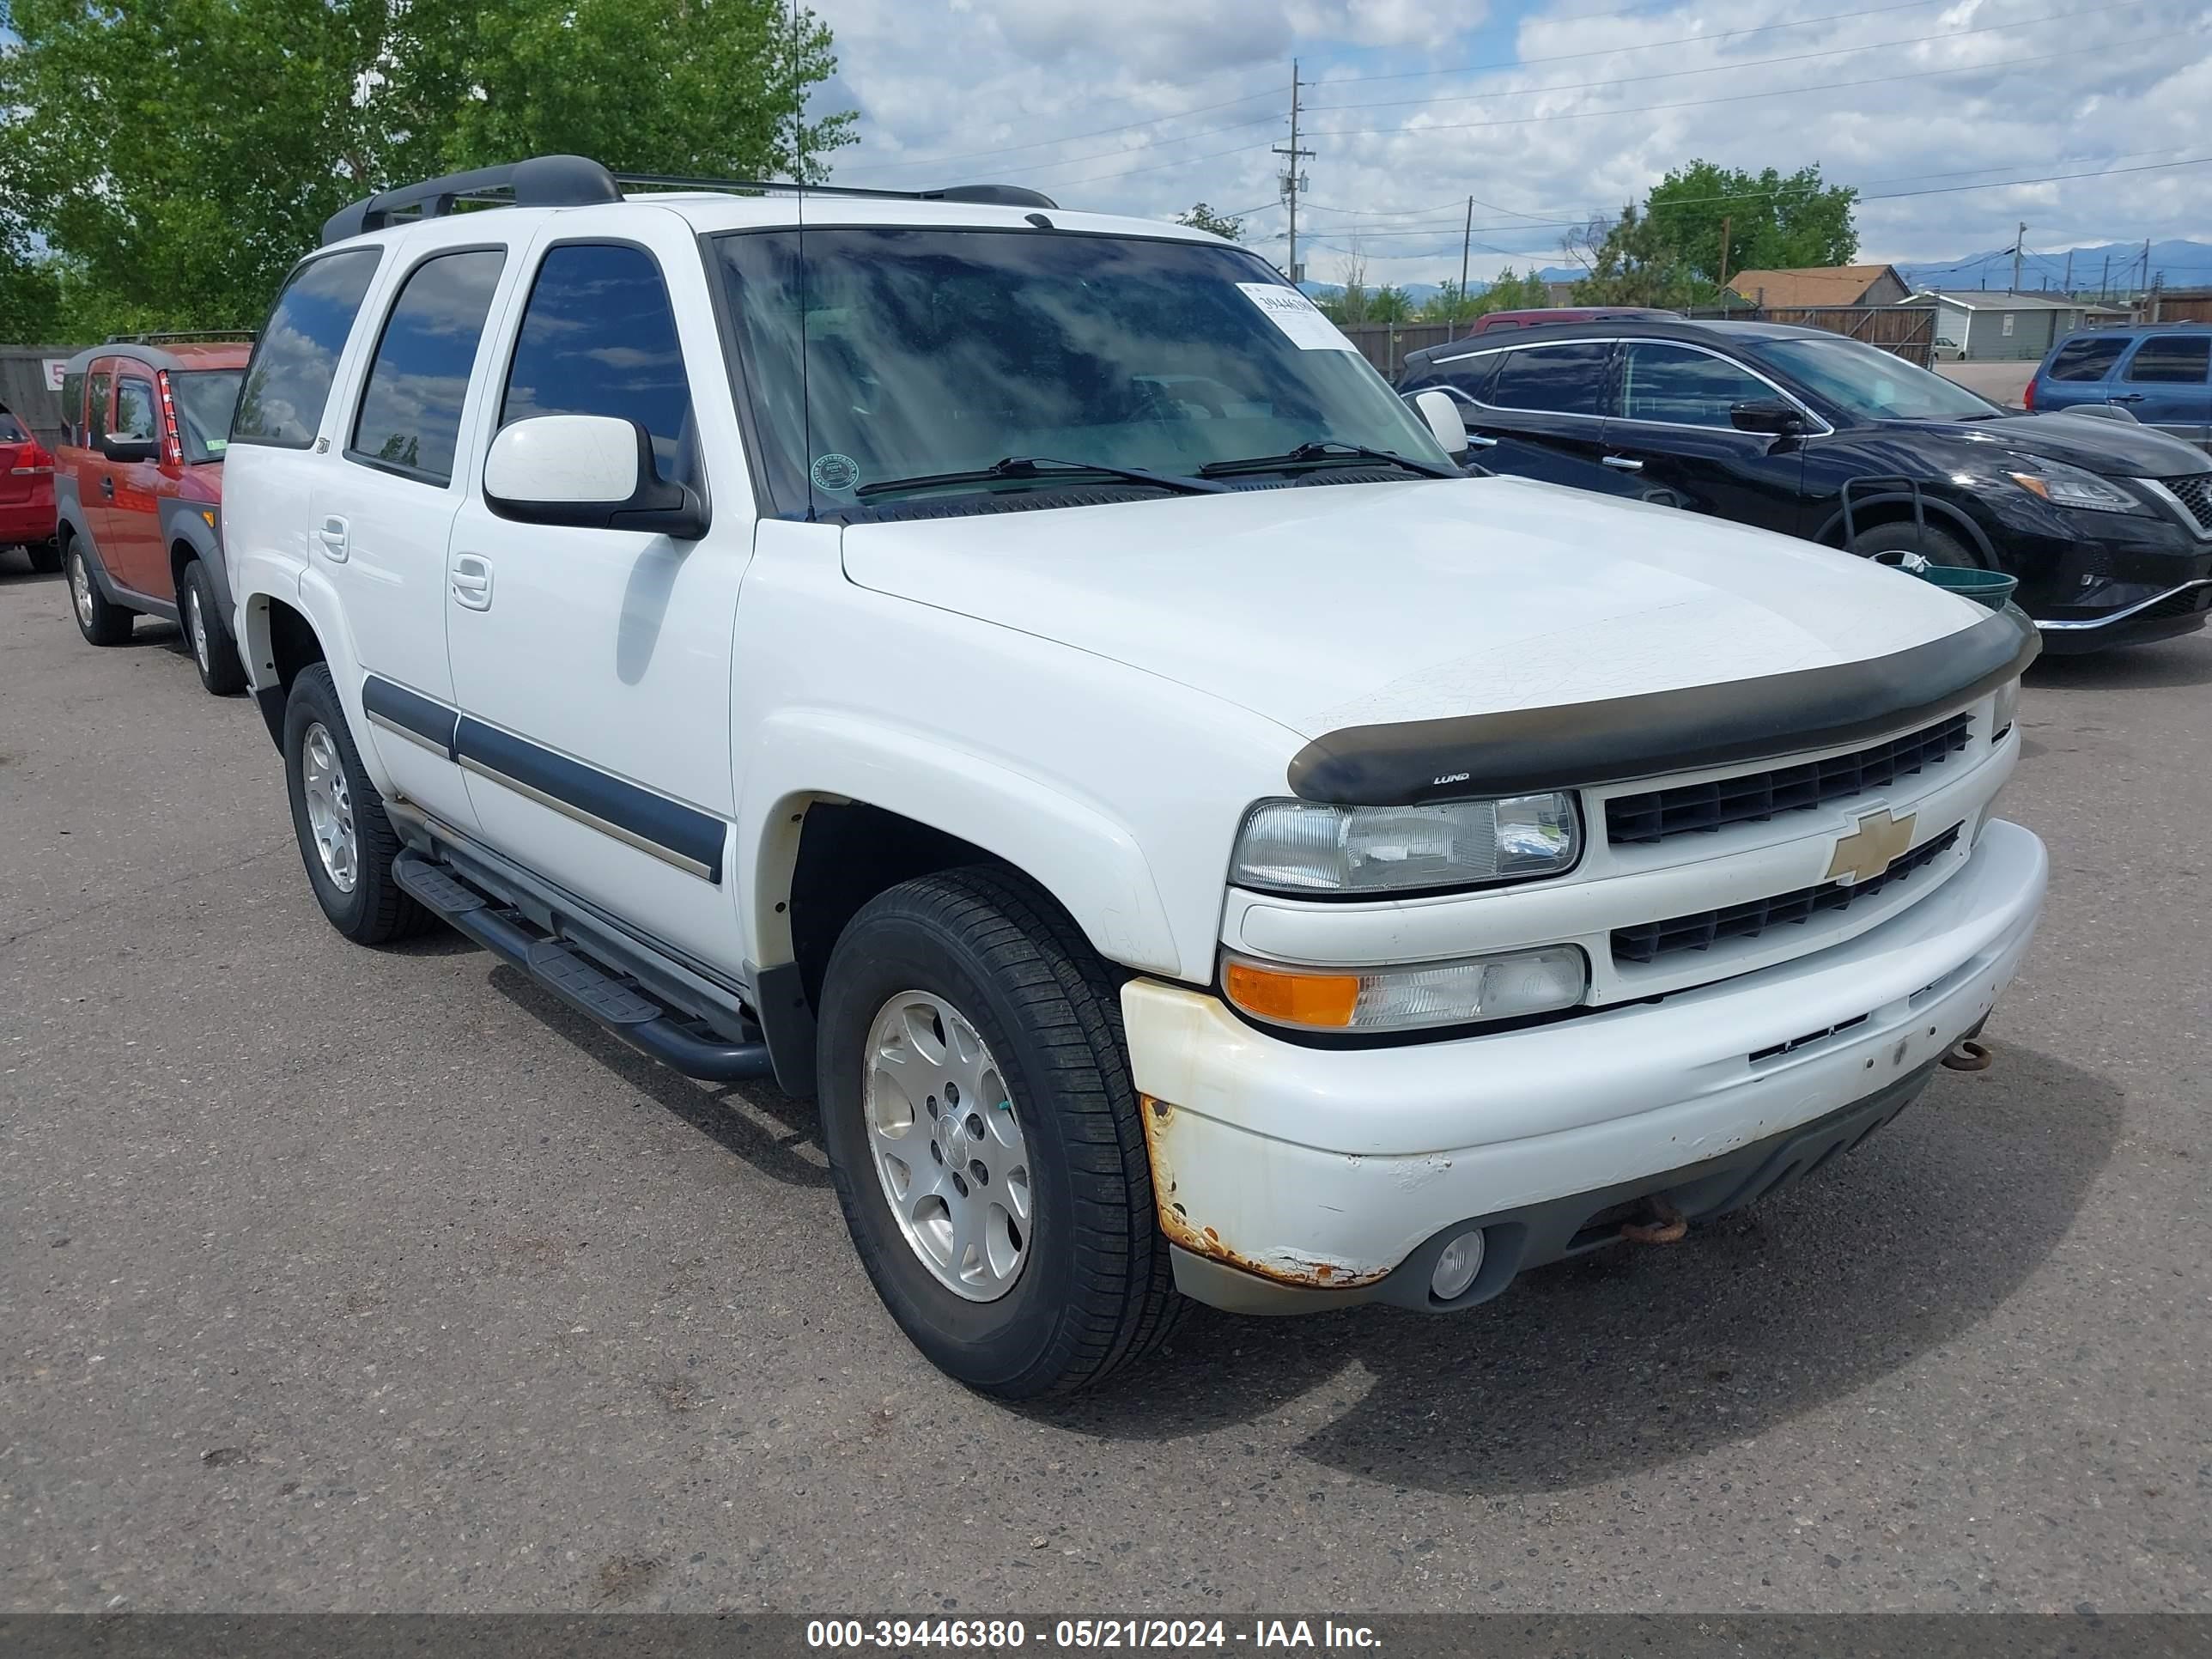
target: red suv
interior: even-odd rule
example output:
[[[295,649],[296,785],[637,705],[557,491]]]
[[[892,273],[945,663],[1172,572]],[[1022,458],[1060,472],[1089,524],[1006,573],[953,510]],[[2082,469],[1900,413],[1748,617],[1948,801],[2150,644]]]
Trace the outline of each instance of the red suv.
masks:
[[[252,336],[138,336],[88,349],[67,362],[62,391],[64,431],[54,477],[56,533],[79,629],[90,643],[110,646],[128,639],[138,612],[178,622],[183,629],[207,690],[226,696],[244,690],[246,675],[231,635],[229,591],[218,531],[222,463]]]
[[[56,543],[56,512],[53,486],[54,459],[21,420],[0,405],[0,548],[18,543],[25,546],[34,570],[51,572],[60,568],[60,556]]]

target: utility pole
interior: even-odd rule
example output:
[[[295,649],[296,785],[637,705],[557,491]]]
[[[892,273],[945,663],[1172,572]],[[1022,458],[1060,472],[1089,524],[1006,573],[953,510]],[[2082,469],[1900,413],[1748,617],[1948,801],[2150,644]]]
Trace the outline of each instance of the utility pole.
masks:
[[[2071,268],[2073,261],[2073,249],[2067,252],[2063,287],[2070,298],[2072,293],[2071,276]]]
[[[1721,229],[1721,245],[1718,287],[1723,290],[1722,299],[1724,307],[1729,271],[1731,216],[1724,215]]]
[[[2013,250],[2013,275],[2010,291],[2016,293],[2021,292],[2021,270],[2026,227],[2025,222],[2021,222],[2018,226],[2015,245]]]
[[[1281,176],[1282,193],[1289,210],[1288,258],[1290,279],[1295,287],[1302,276],[1297,257],[1297,198],[1305,183],[1299,172],[1300,161],[1312,157],[1316,152],[1298,147],[1299,95],[1298,63],[1294,58],[1291,87],[1290,137],[1288,147],[1274,146],[1272,153],[1286,157],[1287,167]]]
[[[2146,236],[2142,259],[2142,287],[2147,290],[2150,283],[2150,268],[2151,239]]]
[[[1465,227],[1463,233],[1462,261],[1455,310],[1463,315],[1468,309],[1468,287],[1472,218],[1474,199],[1471,195],[1468,199]],[[1448,334],[1448,337],[1455,337],[1457,319],[1455,316],[1452,330]]]

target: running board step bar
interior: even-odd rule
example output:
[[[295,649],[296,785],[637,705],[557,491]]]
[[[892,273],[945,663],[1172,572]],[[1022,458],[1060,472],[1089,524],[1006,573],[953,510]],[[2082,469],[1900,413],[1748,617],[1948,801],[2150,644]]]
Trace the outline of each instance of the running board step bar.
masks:
[[[686,1075],[706,1081],[729,1082],[771,1078],[774,1072],[765,1042],[735,1043],[690,1031],[663,1006],[605,972],[562,941],[541,933],[441,866],[412,851],[403,851],[392,860],[392,874],[403,890],[453,927],[520,970],[561,1001],[598,1022],[641,1051]]]

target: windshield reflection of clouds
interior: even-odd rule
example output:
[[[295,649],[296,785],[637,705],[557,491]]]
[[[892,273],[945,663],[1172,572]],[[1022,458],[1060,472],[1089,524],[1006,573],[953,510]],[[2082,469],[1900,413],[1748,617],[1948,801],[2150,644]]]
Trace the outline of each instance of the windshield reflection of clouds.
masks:
[[[808,502],[811,463],[824,455],[852,458],[826,474],[851,483],[844,491],[813,487],[819,505],[848,506],[851,487],[871,482],[980,469],[1010,456],[1044,456],[1189,475],[1206,462],[1279,453],[1314,440],[1360,445],[1443,462],[1426,430],[1355,350],[1301,349],[1237,283],[1281,285],[1281,277],[1252,253],[1212,244],[1018,231],[838,228],[805,232],[802,273],[799,236],[786,231],[727,235],[719,245],[758,428],[765,433],[773,491],[786,511]],[[798,320],[801,289],[806,300],[804,372]]]

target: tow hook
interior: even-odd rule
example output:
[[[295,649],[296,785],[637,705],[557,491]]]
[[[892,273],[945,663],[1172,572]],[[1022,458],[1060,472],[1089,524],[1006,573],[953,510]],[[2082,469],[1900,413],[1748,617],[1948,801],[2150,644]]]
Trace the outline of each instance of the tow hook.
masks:
[[[1945,1068],[1963,1072],[1978,1072],[1988,1069],[1994,1064],[1995,1053],[1990,1046],[1972,1037],[1960,1039],[1942,1058],[1942,1064]]]
[[[1620,1237],[1626,1242],[1653,1246],[1674,1244],[1686,1236],[1687,1220],[1664,1195],[1653,1195],[1644,1200],[1646,1219],[1622,1223]]]

